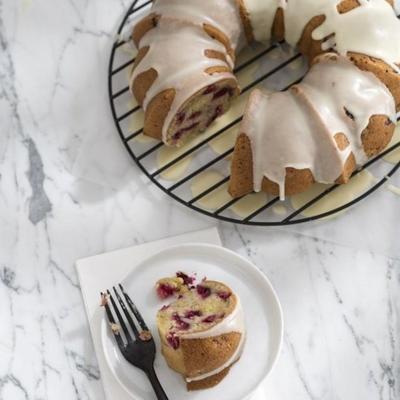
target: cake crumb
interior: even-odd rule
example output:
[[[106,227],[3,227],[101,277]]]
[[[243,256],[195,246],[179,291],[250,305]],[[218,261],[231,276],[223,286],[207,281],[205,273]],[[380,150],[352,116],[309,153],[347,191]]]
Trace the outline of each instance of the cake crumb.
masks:
[[[110,297],[107,293],[101,293],[101,301],[100,305],[101,307],[105,307],[108,303],[108,301]]]
[[[145,330],[141,332],[140,332],[139,336],[142,341],[148,341],[152,340],[152,335],[150,331]]]
[[[120,333],[120,329],[121,329],[120,325],[119,325],[115,323],[110,323],[110,326],[113,333],[119,335]]]

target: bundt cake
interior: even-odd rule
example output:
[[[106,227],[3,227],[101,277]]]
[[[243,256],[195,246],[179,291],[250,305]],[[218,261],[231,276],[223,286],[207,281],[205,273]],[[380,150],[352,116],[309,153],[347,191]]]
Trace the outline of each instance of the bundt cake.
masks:
[[[161,0],[154,2],[151,13],[138,23],[134,28],[133,39],[139,50],[134,65],[130,83],[131,89],[138,102],[145,109],[144,134],[163,140],[168,145],[180,145],[183,139],[195,133],[204,131],[214,120],[228,109],[231,101],[239,94],[238,82],[232,72],[234,64],[235,53],[243,35],[238,8],[235,1],[195,0]]]
[[[314,58],[314,63],[309,72],[300,84],[292,86],[288,91],[268,94],[256,89],[250,97],[235,147],[231,168],[230,193],[236,197],[255,191],[265,191],[283,197],[306,190],[315,181],[323,183],[346,183],[357,166],[363,164],[368,158],[380,152],[389,142],[393,134],[395,117],[395,106],[393,97],[384,84],[372,73],[362,71],[346,58],[332,53],[328,53]]]
[[[230,186],[230,192],[235,198],[255,190],[262,190],[282,196],[301,192],[316,180],[323,179],[324,183],[345,183],[359,163],[376,154],[387,144],[394,131],[394,110],[400,110],[400,40],[400,24],[394,12],[391,0],[155,0],[149,15],[137,23],[133,31],[133,39],[139,49],[132,73],[130,86],[135,97],[145,110],[144,134],[163,140],[168,145],[179,145],[190,136],[205,130],[213,120],[224,113],[240,91],[233,72],[235,53],[249,42],[285,41],[290,45],[299,49],[314,67],[306,83],[296,86],[287,93],[270,95],[257,91],[251,95],[234,153]],[[292,133],[285,135],[285,145],[276,146],[278,132],[271,132],[272,120],[277,124],[284,111],[277,109],[279,103],[285,109],[293,109],[295,117],[285,114],[277,130],[287,128]],[[272,161],[265,161],[266,155],[272,153],[279,159],[280,146],[284,148],[278,169],[284,168],[283,172],[270,171]],[[353,102],[374,102],[384,98],[384,104],[371,104],[359,115]],[[317,158],[328,161],[319,166],[314,156],[322,148],[330,150],[326,156],[318,154]],[[337,57],[317,58],[329,52],[337,53]],[[335,80],[330,78],[328,71],[335,70]],[[330,85],[337,84],[343,89],[332,90]],[[254,131],[259,131],[256,150]],[[340,81],[351,82],[343,93],[344,85]],[[297,152],[298,147],[306,158],[302,159]],[[298,122],[306,124],[302,133]],[[287,159],[291,152],[295,154],[295,159]],[[271,140],[275,147],[267,150]],[[327,174],[328,165],[335,167]]]
[[[159,281],[156,286],[158,295],[163,299],[175,295],[175,300],[168,305],[164,305],[157,314],[157,324],[162,346],[162,352],[170,368],[181,374],[185,379],[188,390],[196,390],[209,388],[218,384],[228,373],[233,364],[237,362],[241,355],[245,340],[245,332],[243,311],[239,299],[228,286],[219,282],[204,279],[200,284],[195,285],[193,279],[181,273],[177,278],[166,278]]]
[[[392,39],[400,36],[400,23],[396,17],[390,2],[383,0],[360,1],[352,0],[334,1],[290,0],[286,3],[275,1],[264,2],[249,0],[241,0],[240,5],[241,15],[244,22],[246,35],[249,40],[265,41],[272,37],[298,47],[309,59],[312,67],[302,82],[283,93],[265,93],[259,90],[254,91],[250,97],[236,143],[232,161],[229,191],[236,198],[254,191],[262,191],[283,197],[307,190],[316,181],[323,183],[346,183],[354,170],[369,158],[379,153],[389,142],[394,132],[396,110],[400,109],[400,42]],[[263,25],[259,17],[262,12],[268,15],[269,26]],[[325,52],[334,50],[338,55]]]

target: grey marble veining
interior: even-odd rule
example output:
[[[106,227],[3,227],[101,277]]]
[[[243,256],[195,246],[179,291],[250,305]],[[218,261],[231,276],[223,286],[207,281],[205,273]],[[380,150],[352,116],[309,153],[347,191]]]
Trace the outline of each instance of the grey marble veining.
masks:
[[[96,1],[0,0],[0,382],[0,400],[99,400],[104,398],[95,356],[93,351],[74,263],[78,258],[209,226],[216,223],[176,204],[151,185],[132,164],[120,143],[110,116],[106,88],[106,66],[116,24],[129,2],[125,0],[100,0]],[[400,396],[400,293],[399,198],[388,191],[382,191],[339,219],[317,224],[281,229],[258,229],[218,224],[225,245],[249,258],[270,277],[282,301],[286,323],[284,348],[278,364],[269,381],[270,398],[286,400],[398,400]]]

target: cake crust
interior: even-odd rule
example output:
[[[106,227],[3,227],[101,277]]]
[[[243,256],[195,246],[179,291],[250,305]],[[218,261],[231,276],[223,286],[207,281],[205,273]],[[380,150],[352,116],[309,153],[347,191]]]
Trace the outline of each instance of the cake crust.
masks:
[[[231,367],[227,367],[222,371],[210,377],[197,381],[187,382],[187,389],[190,391],[209,389],[216,386],[217,385],[227,376],[229,372]]]
[[[184,362],[186,370],[186,377],[191,378],[208,373],[215,370],[228,361],[239,345],[241,338],[241,334],[236,332],[231,332],[231,333],[203,339],[182,339],[181,344],[184,356]]]

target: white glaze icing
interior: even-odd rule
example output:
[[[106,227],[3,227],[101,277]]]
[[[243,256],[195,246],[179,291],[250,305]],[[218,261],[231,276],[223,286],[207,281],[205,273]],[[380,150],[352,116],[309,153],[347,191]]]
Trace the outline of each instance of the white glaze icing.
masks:
[[[192,196],[196,197],[205,191],[212,186],[222,181],[226,177],[219,172],[214,170],[210,170],[202,172],[195,177],[191,182],[191,188]],[[226,182],[213,191],[199,200],[195,203],[200,205],[204,208],[210,210],[216,210],[224,205],[229,202],[232,198],[228,192],[228,182]]]
[[[254,40],[261,42],[267,42],[271,40],[273,23],[275,18],[276,13],[279,7],[283,8],[285,3],[284,0],[244,0],[244,5],[248,14],[248,15],[253,32]]]
[[[211,74],[204,72],[209,68],[220,66],[230,67],[227,63],[219,59],[205,57],[205,50],[213,50],[224,53],[226,48],[217,41],[210,38],[201,27],[188,24],[181,20],[169,18],[162,18],[156,27],[145,34],[140,42],[140,47],[150,46],[148,52],[133,72],[131,79],[131,86],[139,74],[152,68],[157,71],[158,76],[147,92],[142,106],[146,110],[150,101],[158,94],[167,89],[174,88],[176,93],[163,127],[163,138],[165,143],[169,125],[180,108],[186,100],[205,87],[226,78],[235,79],[233,74],[226,72]]]
[[[272,212],[273,210],[274,214],[281,216],[286,215],[288,212],[288,210],[284,204],[276,204],[276,205],[272,207]]]
[[[400,187],[395,186],[391,184],[389,184],[388,186],[387,184],[387,189],[393,193],[399,196],[400,196]]]
[[[252,193],[244,197],[231,206],[230,209],[233,213],[242,218],[245,218],[266,204],[268,200],[268,195],[262,191],[258,193]]]
[[[197,332],[181,335],[181,338],[186,339],[196,339],[213,337],[234,332],[240,333],[241,336],[239,344],[232,356],[222,365],[218,368],[207,373],[191,378],[186,378],[187,383],[188,382],[201,380],[219,373],[220,372],[231,365],[238,360],[242,353],[245,341],[245,325],[243,309],[239,298],[236,295],[236,305],[233,311],[224,319],[209,329]]]
[[[342,0],[290,0],[284,8],[285,28],[285,39],[291,46],[296,46],[300,39],[306,24],[315,16],[321,15],[325,16],[325,21],[313,31],[312,36],[314,40],[322,40],[334,35],[323,47],[325,50],[332,48],[341,55],[345,55],[349,52],[362,53],[382,60],[398,71],[397,65],[400,61],[400,41],[395,39],[400,37],[400,24],[392,7],[384,0],[359,0],[360,6],[342,14],[338,13],[337,6]]]
[[[295,47],[298,43],[302,35],[304,29],[308,22],[314,17],[320,15],[324,15],[324,10],[329,8],[329,6],[336,7],[341,0],[289,0],[284,6],[285,35],[285,39],[291,46]]]
[[[241,131],[247,134],[251,142],[253,162],[254,190],[260,192],[263,176],[279,184],[281,200],[285,197],[284,188],[286,168],[291,167],[298,169],[310,169],[316,181],[323,183],[333,183],[341,175],[344,164],[352,151],[358,165],[366,160],[361,141],[361,134],[368,124],[372,115],[386,115],[395,121],[395,105],[393,97],[388,90],[372,73],[361,71],[344,57],[327,54],[312,68],[303,81],[288,91],[268,95],[259,90],[254,91],[249,102],[242,124]],[[338,148],[335,139],[336,133],[344,133],[350,143],[344,151]],[[354,120],[345,114],[346,109],[354,116]],[[281,119],[282,114],[290,117]]]
[[[157,152],[157,168],[163,168],[167,164],[175,160],[183,154],[199,143],[208,134],[206,133],[202,136],[197,136],[192,140],[183,144],[182,146],[178,147],[162,146]],[[180,179],[185,173],[189,167],[193,159],[193,155],[188,155],[180,161],[175,163],[169,168],[163,171],[160,175],[163,179],[174,181]]]
[[[217,28],[224,33],[229,39],[233,49],[236,49],[244,44],[243,32],[238,8],[236,0],[225,0],[221,1],[209,0],[158,0],[154,2],[151,12],[164,16],[188,21],[193,24],[197,25],[201,27],[205,24],[211,25]]]
[[[325,21],[311,33],[314,40],[323,40],[333,35],[323,46],[324,50],[332,48],[340,54],[345,55],[349,52],[362,53],[382,60],[398,71],[396,64],[400,63],[400,41],[395,39],[400,37],[400,24],[391,5],[386,0],[359,0],[360,6],[340,15],[337,7],[343,0],[291,0],[287,1],[273,0],[245,0],[244,3],[250,18],[255,39],[259,41],[269,40],[272,24],[278,7],[284,8],[285,40],[294,48],[298,43],[308,22],[314,17],[321,15],[325,16]]]
[[[331,47],[337,52],[342,55],[347,55],[348,52],[354,52],[368,55],[382,60],[399,72],[398,64],[400,60],[400,24],[390,4],[384,0],[359,0],[360,6],[344,14],[338,14],[337,7],[333,4],[329,4],[323,13],[326,17],[324,23],[314,31],[312,35],[314,39],[321,40],[334,33],[334,46],[330,43],[323,49],[327,50]]]
[[[352,178],[348,184],[339,186],[339,187],[308,208],[302,211],[301,214],[306,217],[311,217],[322,214],[350,202],[373,186],[376,182],[376,178],[367,170],[364,170]],[[290,200],[294,210],[298,210],[313,199],[329,188],[329,185],[319,184],[314,184],[308,191],[292,196]],[[326,218],[333,218],[341,214],[338,213]]]

